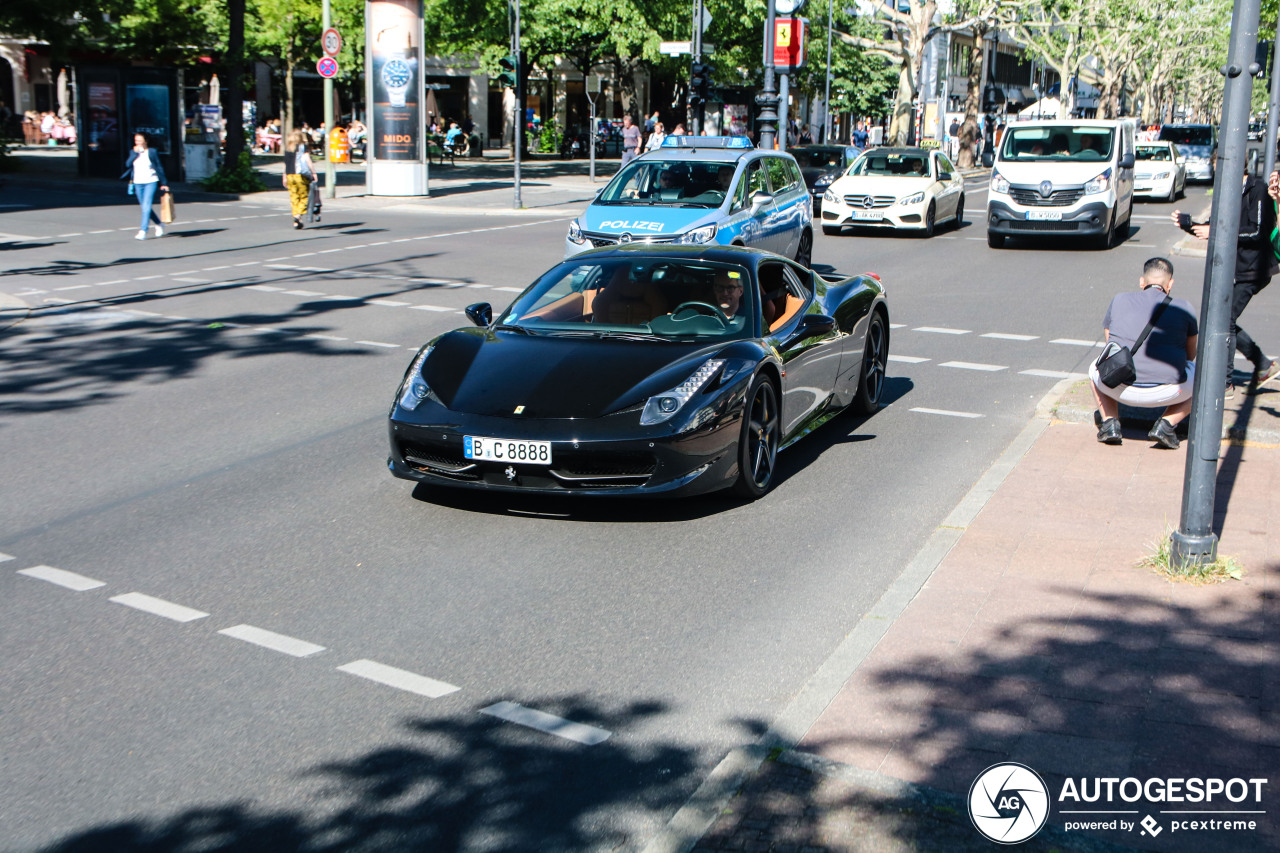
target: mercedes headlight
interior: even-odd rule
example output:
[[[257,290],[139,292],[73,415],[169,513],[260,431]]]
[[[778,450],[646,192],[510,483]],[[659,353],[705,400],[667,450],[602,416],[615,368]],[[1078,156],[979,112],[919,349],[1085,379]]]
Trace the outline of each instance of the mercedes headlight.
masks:
[[[426,359],[434,348],[433,344],[423,348],[415,358],[410,367],[402,384],[398,397],[398,404],[403,410],[414,411],[422,401],[431,395],[431,391],[422,375],[422,368]]]
[[[1111,186],[1112,170],[1108,169],[1085,184],[1084,189],[1084,194],[1096,194],[1106,192]]]
[[[715,224],[705,226],[693,229],[683,233],[676,242],[683,244],[700,244],[709,242],[714,238],[717,228]]]
[[[829,202],[834,203],[838,201],[838,196],[830,188],[824,193],[823,198],[824,202]]]
[[[725,363],[724,359],[711,359],[698,368],[691,376],[679,385],[665,393],[653,396],[646,403],[640,418],[641,425],[653,425],[667,421],[681,410],[691,398],[703,388],[717,373]]]
[[[1159,172],[1153,176],[1153,180],[1158,181],[1168,179],[1170,176],[1170,172]]]
[[[1010,182],[997,172],[993,171],[990,183],[990,192],[1004,194],[1009,194]]]
[[[568,227],[568,240],[573,243],[578,244],[584,243],[585,239],[577,220],[572,220]]]
[[[897,204],[901,206],[907,206],[920,204],[924,202],[925,196],[925,192],[922,191],[901,199]]]

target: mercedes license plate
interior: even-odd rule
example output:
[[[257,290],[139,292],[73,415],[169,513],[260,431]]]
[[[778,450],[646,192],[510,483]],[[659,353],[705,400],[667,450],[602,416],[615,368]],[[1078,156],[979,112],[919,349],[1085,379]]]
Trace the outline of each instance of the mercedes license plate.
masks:
[[[854,210],[852,213],[852,219],[857,220],[865,220],[878,221],[882,219],[882,215],[878,211],[872,210]]]
[[[1062,220],[1062,211],[1040,210],[1032,210],[1026,212],[1026,220]]]
[[[550,465],[552,460],[551,451],[551,441],[532,441],[470,436],[464,436],[464,456],[468,459],[492,461],[520,464]]]

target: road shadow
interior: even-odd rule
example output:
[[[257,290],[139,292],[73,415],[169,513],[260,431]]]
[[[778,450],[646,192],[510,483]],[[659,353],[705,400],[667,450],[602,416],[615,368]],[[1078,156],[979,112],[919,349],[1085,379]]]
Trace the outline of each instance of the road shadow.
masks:
[[[140,806],[141,816],[92,826],[39,849],[39,853],[179,853],[198,850],[248,853],[354,853],[358,851],[484,851],[490,853],[635,849],[645,840],[637,835],[635,816],[665,819],[697,785],[701,764],[695,750],[688,745],[626,737],[628,733],[667,714],[670,706],[660,701],[609,702],[581,695],[521,697],[524,706],[613,732],[609,739],[590,747],[478,713],[493,697],[447,717],[408,716],[389,729],[385,745],[349,759],[319,760],[296,772],[284,756],[262,756],[261,762],[286,778],[297,794],[296,805],[283,809],[264,808],[238,795],[224,802],[170,811]]]

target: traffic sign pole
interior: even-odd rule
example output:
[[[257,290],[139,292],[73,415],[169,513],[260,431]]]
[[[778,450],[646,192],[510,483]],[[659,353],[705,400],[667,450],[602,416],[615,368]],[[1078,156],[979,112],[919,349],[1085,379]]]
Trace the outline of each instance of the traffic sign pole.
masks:
[[[333,89],[333,80],[330,76],[324,78],[323,86],[324,108],[324,142],[325,178],[324,197],[328,199],[336,199],[336,178],[334,166],[329,151],[330,134],[334,128]],[[322,26],[324,30],[323,46],[330,59],[340,50],[341,42],[339,37],[334,54],[329,54],[330,45],[328,36],[331,31],[336,37],[337,33],[331,26],[331,0],[323,0],[322,9]]]

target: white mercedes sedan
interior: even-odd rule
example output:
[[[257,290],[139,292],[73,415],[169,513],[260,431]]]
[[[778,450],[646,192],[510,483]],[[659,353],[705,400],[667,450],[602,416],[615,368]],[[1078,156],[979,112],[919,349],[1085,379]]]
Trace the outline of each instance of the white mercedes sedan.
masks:
[[[846,226],[918,231],[921,236],[930,237],[939,223],[963,221],[964,185],[962,177],[946,156],[937,150],[893,147],[868,149],[854,162],[845,174],[830,185],[823,196],[821,222],[825,234],[837,234]]]

